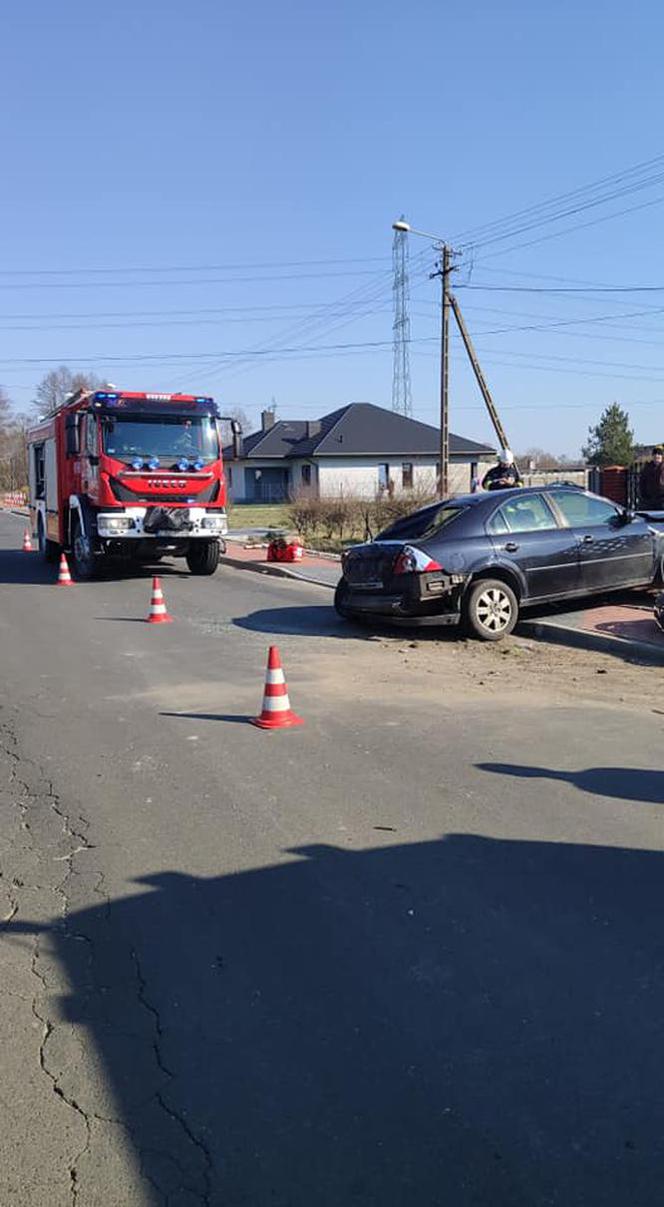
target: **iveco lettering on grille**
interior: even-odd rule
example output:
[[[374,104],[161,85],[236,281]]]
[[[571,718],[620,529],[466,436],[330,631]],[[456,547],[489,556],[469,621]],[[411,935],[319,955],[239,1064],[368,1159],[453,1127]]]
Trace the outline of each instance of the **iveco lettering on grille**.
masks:
[[[159,478],[157,479],[148,479],[148,486],[152,488],[173,488],[184,489],[187,483],[185,479],[175,479]]]

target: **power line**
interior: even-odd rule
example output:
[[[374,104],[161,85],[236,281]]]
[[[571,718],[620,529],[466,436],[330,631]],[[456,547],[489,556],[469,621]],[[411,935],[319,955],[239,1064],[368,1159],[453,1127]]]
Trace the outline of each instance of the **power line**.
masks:
[[[318,279],[324,278],[369,276],[374,277],[382,275],[382,270],[370,270],[350,271],[341,271],[292,274],[264,275],[245,277],[177,279],[169,280],[147,281],[58,282],[0,282],[0,289],[19,290],[35,289],[39,290],[74,289],[94,290],[105,289],[131,289],[145,287],[154,287],[223,284],[229,285],[270,281]]]
[[[563,219],[607,203],[620,197],[634,193],[661,183],[664,179],[664,173],[659,173],[646,180],[614,191],[552,214],[510,229],[486,239],[473,243],[473,248],[480,248],[493,244],[537,228]]]
[[[543,221],[551,221],[557,207],[563,206],[587,196],[591,195],[606,186],[616,185],[648,170],[664,164],[664,155],[661,154],[622,171],[599,179],[590,183],[514,212],[494,221],[466,229],[454,237],[457,242],[472,243],[479,247],[478,240],[487,239],[498,231],[504,231],[506,227],[511,227],[520,220],[524,221],[539,215]],[[562,216],[562,211],[558,210],[558,216]]]
[[[226,317],[222,320],[217,318],[175,319],[162,318],[158,319],[82,324],[63,324],[51,323],[43,325],[0,325],[0,331],[14,332],[86,331],[90,332],[105,329],[132,329],[145,327],[186,326],[200,326],[204,325],[221,326],[227,324],[272,323],[280,321],[280,315],[269,316],[260,314],[260,316]],[[366,313],[379,314],[381,310],[375,309],[369,312],[362,311],[355,317],[359,318],[366,317]],[[390,306],[384,306],[382,312],[389,312]]]
[[[157,362],[163,363],[187,360],[194,362],[198,360],[215,360],[251,356],[271,356],[274,350],[241,349],[222,352],[217,351],[176,353],[138,354],[123,357],[98,354],[91,356],[81,356],[69,355],[62,358],[64,362],[75,364],[97,364]],[[299,353],[307,351],[322,351],[352,348],[370,348],[391,347],[391,340],[379,340],[342,343],[309,347],[299,346],[278,349],[282,353]],[[0,361],[0,365],[31,365],[52,364],[52,357],[41,358],[8,358]],[[427,339],[419,342],[429,342]]]
[[[664,292],[664,285],[638,286],[608,286],[586,287],[547,287],[504,285],[497,285],[472,283],[457,286],[457,289],[476,290],[487,292],[509,292],[543,294],[594,294],[653,293]]]
[[[375,257],[272,261],[251,261],[234,264],[216,264],[190,265],[101,267],[97,268],[90,267],[58,269],[0,269],[0,276],[56,276],[95,275],[125,273],[142,273],[222,271],[258,270],[267,268],[286,267],[326,266],[348,264],[387,263],[389,258],[385,256]]]
[[[342,329],[357,316],[347,317],[350,312],[349,306],[359,304],[366,308],[360,317],[366,317],[372,312],[371,306],[387,292],[390,273],[383,273],[378,284],[366,284],[358,287],[335,302],[329,304],[324,315],[291,325],[277,335],[271,343],[259,345],[258,349],[264,356],[272,352],[276,355],[286,342],[314,334],[330,334],[334,331]],[[198,375],[198,380],[206,380],[224,366],[218,364]],[[249,354],[244,364],[236,365],[228,376],[236,376],[244,369],[245,365],[251,366],[253,358]],[[422,264],[426,253],[422,251],[415,259],[415,264]]]
[[[252,306],[210,307],[189,309],[165,310],[155,310],[96,312],[38,312],[4,315],[0,313],[0,318],[9,318],[28,321],[34,319],[55,320],[59,319],[134,318],[230,314],[251,314],[259,312],[313,311],[329,307],[333,303],[322,301],[287,304],[276,304]]]
[[[578,223],[559,231],[552,232],[534,239],[508,247],[481,257],[478,262],[482,264],[487,259],[509,254],[515,251],[533,246],[543,242],[562,237],[575,231],[588,228],[611,220],[618,217],[664,203],[664,195],[660,197],[643,202],[631,207],[598,217],[588,222]]]

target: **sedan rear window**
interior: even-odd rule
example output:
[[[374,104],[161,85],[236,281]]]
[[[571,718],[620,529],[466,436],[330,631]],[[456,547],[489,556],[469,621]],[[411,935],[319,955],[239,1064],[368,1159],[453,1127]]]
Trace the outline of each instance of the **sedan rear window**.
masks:
[[[464,509],[460,507],[435,505],[423,509],[409,516],[398,520],[378,535],[377,540],[419,539],[430,538],[451,524]]]

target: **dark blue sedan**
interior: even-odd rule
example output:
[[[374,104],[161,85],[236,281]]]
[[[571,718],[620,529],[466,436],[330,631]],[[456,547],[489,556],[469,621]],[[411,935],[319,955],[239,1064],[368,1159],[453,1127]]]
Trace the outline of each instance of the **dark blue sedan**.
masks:
[[[636,514],[590,492],[561,486],[546,488],[524,488],[463,496],[435,503],[395,523],[372,542],[351,548],[344,556],[334,604],[343,617],[380,616],[425,623],[462,624],[472,634],[484,640],[498,640],[511,632],[523,607],[627,588],[652,586],[661,580],[664,551],[664,517]]]

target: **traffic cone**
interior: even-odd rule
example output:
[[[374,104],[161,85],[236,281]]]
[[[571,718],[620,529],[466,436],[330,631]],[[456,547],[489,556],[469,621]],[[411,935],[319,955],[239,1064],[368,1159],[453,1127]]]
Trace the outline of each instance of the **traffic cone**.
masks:
[[[267,670],[262,709],[260,716],[252,719],[252,724],[264,729],[273,729],[298,725],[303,723],[302,719],[291,710],[288,692],[280,657],[278,647],[272,645],[269,649]]]
[[[63,552],[60,560],[58,581],[56,585],[63,586],[67,586],[74,585],[72,581],[68,564],[65,554]]]
[[[22,551],[26,553],[33,551],[30,530],[26,528],[23,541]]]
[[[155,576],[153,578],[152,592],[149,615],[147,621],[152,624],[172,622],[173,618],[168,614],[159,577]]]

